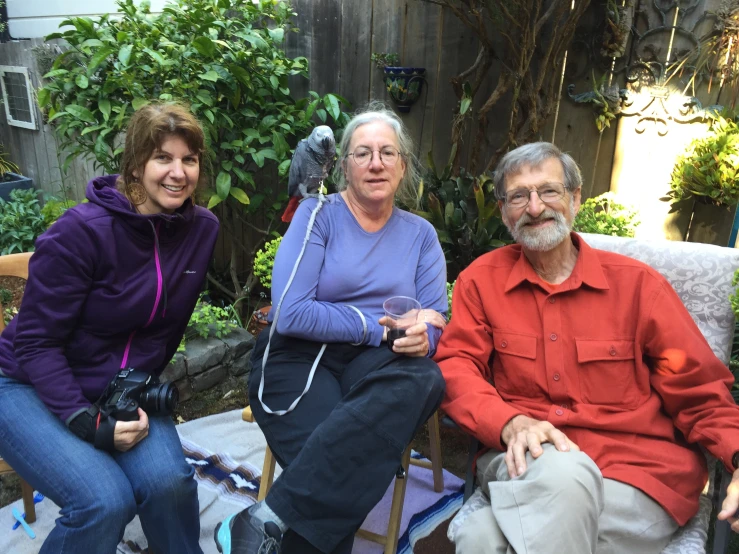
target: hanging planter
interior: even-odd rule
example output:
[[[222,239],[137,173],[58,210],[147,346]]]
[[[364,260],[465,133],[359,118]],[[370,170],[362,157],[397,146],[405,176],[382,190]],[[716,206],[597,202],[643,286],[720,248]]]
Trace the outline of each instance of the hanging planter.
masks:
[[[404,113],[408,113],[412,105],[417,101],[421,94],[425,78],[426,68],[387,66],[384,69],[386,89],[400,112]]]

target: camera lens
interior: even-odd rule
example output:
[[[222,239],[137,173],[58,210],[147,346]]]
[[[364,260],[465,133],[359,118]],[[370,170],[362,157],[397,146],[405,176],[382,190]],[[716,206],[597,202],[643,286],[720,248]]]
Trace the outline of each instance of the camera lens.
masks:
[[[148,413],[170,413],[176,409],[179,399],[179,391],[174,383],[164,383],[149,386],[143,391],[139,399],[141,408]]]

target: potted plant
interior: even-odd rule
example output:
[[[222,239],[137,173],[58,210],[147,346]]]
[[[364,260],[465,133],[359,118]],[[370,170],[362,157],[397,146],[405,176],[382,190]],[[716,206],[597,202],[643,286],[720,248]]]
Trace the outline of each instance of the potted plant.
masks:
[[[390,96],[397,106],[399,112],[408,113],[411,107],[420,97],[425,79],[426,68],[400,66],[399,56],[394,53],[373,53],[371,58],[378,68],[383,69],[385,86]]]
[[[254,258],[253,268],[253,272],[256,278],[258,278],[262,286],[266,289],[271,289],[273,267],[276,253],[283,237],[279,236],[271,241],[266,242],[262,249],[257,251]],[[271,303],[257,309],[252,316],[252,321],[261,326],[266,326],[267,322],[267,317],[271,308]]]
[[[29,189],[33,188],[33,183],[32,179],[22,176],[17,165],[8,159],[8,155],[3,146],[0,142],[0,199],[9,200],[11,191],[17,189]]]
[[[687,241],[725,245],[729,242],[734,216],[739,199],[739,126],[731,113],[712,114],[709,130],[706,135],[692,141],[682,155],[678,157],[671,176],[670,190],[664,200],[672,202],[674,210],[685,209],[692,205],[692,214],[687,237]]]

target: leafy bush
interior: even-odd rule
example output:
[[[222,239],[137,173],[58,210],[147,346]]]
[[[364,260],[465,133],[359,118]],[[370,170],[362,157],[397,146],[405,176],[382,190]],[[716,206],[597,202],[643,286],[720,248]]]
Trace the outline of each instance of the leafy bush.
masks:
[[[78,204],[76,201],[71,199],[60,199],[53,197],[49,197],[41,209],[41,213],[46,229],[50,226],[68,209]]]
[[[232,310],[216,306],[205,300],[207,298],[208,292],[207,291],[201,294],[190,317],[186,331],[178,347],[177,352],[186,352],[186,341],[199,336],[205,339],[214,336],[218,338],[222,338],[226,336],[233,330],[239,327],[238,319],[235,315]]]
[[[609,192],[590,198],[583,203],[574,221],[574,231],[615,236],[634,237],[635,230],[639,223],[638,214],[635,208],[618,203],[615,194]]]
[[[726,114],[717,114],[713,120],[707,136],[693,140],[684,153],[678,159],[673,170],[671,180],[671,190],[667,195],[667,199],[677,202],[687,198],[702,198],[717,205],[736,206],[739,201],[739,127],[734,119]]]
[[[454,280],[463,269],[479,256],[496,248],[513,242],[501,218],[497,202],[492,198],[493,186],[492,179],[485,175],[475,177],[462,169],[459,176],[453,178],[451,165],[447,166],[439,176],[429,156],[430,171],[421,186],[420,196],[421,198],[420,209],[413,211],[431,222],[435,227],[446,257],[448,277]]]
[[[257,252],[254,259],[254,265],[253,270],[254,274],[259,280],[263,287],[270,289],[271,287],[273,267],[276,253],[283,237],[278,237],[265,243],[264,247]]]
[[[36,240],[46,229],[37,196],[37,190],[16,189],[10,192],[10,202],[0,198],[0,255],[34,251],[34,244]]]
[[[150,15],[148,1],[137,7],[133,0],[118,0],[120,19],[104,15],[96,21],[85,17],[72,17],[61,23],[73,28],[46,38],[64,38],[72,47],[57,58],[51,71],[44,76],[50,83],[38,92],[39,105],[48,110],[49,120],[71,154],[65,166],[77,155],[92,157],[110,173],[117,171],[121,152],[120,135],[134,111],[154,99],[167,101],[187,98],[195,115],[201,120],[216,156],[214,172],[216,189],[209,201],[209,208],[231,197],[254,212],[264,199],[255,182],[255,172],[272,159],[285,175],[290,164],[290,144],[309,134],[314,113],[325,123],[329,115],[335,122],[344,123],[349,117],[340,110],[343,99],[331,93],[321,97],[316,93],[298,103],[291,97],[287,79],[295,75],[307,77],[307,59],[289,57],[284,53],[285,32],[296,31],[291,25],[292,11],[286,2],[239,0],[178,0],[165,6],[161,15]]]
[[[10,291],[10,290],[4,288],[0,288],[0,305],[6,306],[11,302],[13,297],[11,292]]]

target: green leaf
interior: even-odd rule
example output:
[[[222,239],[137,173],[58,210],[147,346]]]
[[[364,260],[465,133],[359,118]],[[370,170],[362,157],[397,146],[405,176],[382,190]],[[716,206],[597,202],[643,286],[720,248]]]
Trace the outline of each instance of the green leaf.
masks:
[[[160,65],[165,65],[165,61],[163,56],[160,53],[153,50],[149,48],[145,48],[142,50],[146,53]]]
[[[471,105],[472,99],[466,96],[462,98],[460,108],[460,115],[464,115],[467,112]]]
[[[241,189],[236,187],[231,187],[228,193],[232,196],[242,204],[247,205],[251,202],[250,201],[248,195]]]
[[[56,69],[47,73],[42,77],[45,79],[51,79],[55,77],[57,77],[68,74],[69,72],[68,70],[64,69]]]
[[[111,55],[115,53],[115,48],[111,46],[105,46],[96,52],[90,59],[87,70],[87,74],[88,76],[92,75],[99,65]]]
[[[65,111],[73,116],[78,119],[88,123],[94,123],[97,121],[91,111],[81,106],[75,104],[71,104],[65,107]]]
[[[111,104],[110,100],[106,99],[100,99],[98,103],[98,107],[103,115],[106,122],[107,122],[110,116],[111,112]]]
[[[278,89],[279,87],[279,81],[277,77],[273,75],[270,75],[269,79],[271,84],[274,89]]]
[[[211,124],[214,124],[215,119],[214,115],[212,111],[208,109],[207,109],[203,111],[205,112],[204,113]]]
[[[142,98],[134,98],[132,102],[132,106],[135,112],[136,111],[138,110],[142,107],[149,104],[150,103],[148,99]]]
[[[217,82],[219,78],[219,76],[217,72],[213,70],[210,70],[205,73],[198,75],[199,78],[205,80],[211,81],[213,82]]]
[[[341,111],[338,99],[332,94],[327,94],[323,100],[325,106],[328,112],[332,117],[334,121],[338,121],[340,117]]]
[[[83,89],[87,89],[89,84],[88,79],[84,74],[78,74],[75,79],[75,83],[79,88]]]
[[[213,42],[209,37],[205,36],[199,36],[192,42],[192,46],[201,54],[208,57],[213,57],[216,52],[216,48]]]
[[[228,197],[231,186],[231,176],[228,172],[221,171],[217,177],[216,182],[216,190],[219,197],[224,200]]]
[[[281,27],[280,27],[272,29],[268,29],[268,32],[273,41],[280,43],[283,41],[284,37],[284,29]]]
[[[50,100],[50,91],[46,88],[42,88],[37,91],[37,98],[39,107],[44,108],[49,104]]]
[[[210,210],[220,203],[222,202],[222,198],[216,194],[215,194],[210,197],[207,207]]]
[[[120,62],[123,66],[127,66],[129,62],[133,49],[133,45],[128,44],[121,47],[118,54],[118,58]]]

